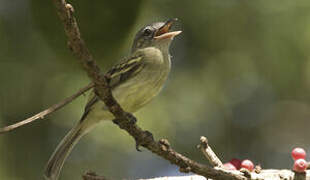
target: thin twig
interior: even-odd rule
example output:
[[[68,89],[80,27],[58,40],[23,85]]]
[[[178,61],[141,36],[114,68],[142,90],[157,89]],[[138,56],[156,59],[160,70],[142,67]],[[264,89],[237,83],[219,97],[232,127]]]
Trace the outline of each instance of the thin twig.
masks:
[[[66,98],[60,102],[39,113],[35,114],[35,115],[17,123],[7,126],[3,128],[0,128],[0,134],[2,134],[16,129],[22,126],[26,125],[35,121],[35,120],[42,119],[49,114],[58,110],[64,106],[71,102],[78,97],[93,87],[94,87],[94,83],[91,83],[89,84],[83,88],[82,88],[77,92],[69,97]]]
[[[152,152],[179,166],[181,170],[188,172],[193,172],[209,178],[238,180],[245,179],[245,177],[238,175],[232,175],[221,169],[214,169],[196,162],[176,152],[165,143],[154,141],[150,132],[143,130],[134,123],[135,117],[129,113],[125,112],[116,101],[113,97],[105,76],[102,76],[100,69],[93,59],[82,38],[75,18],[73,15],[73,7],[64,0],[53,0],[59,16],[63,23],[66,34],[68,38],[68,42],[70,49],[80,62],[90,78],[95,84],[95,91],[100,98],[106,105],[114,116],[119,127],[127,131],[136,141],[140,145],[148,149]]]
[[[107,81],[105,77],[102,73],[99,66],[97,65],[87,47],[86,46],[84,41],[81,36],[77,22],[73,14],[74,10],[73,6],[69,4],[64,0],[53,0],[55,6],[57,11],[57,13],[63,23],[65,32],[67,36],[68,40],[68,45],[73,54],[76,56],[83,68],[87,73],[89,77],[95,84],[95,92],[98,94],[99,98],[105,102],[110,109],[113,106],[118,106],[113,109],[120,109],[120,107],[113,97],[108,85]]]
[[[209,145],[208,142],[207,138],[203,136],[201,136],[200,141],[200,145],[199,143],[198,147],[207,159],[212,166],[215,167],[222,167],[223,165],[223,163],[221,161],[214,152]]]

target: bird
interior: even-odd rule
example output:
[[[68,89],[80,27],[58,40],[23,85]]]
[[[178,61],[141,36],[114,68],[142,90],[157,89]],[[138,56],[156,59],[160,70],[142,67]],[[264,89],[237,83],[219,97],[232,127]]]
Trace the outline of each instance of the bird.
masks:
[[[111,89],[113,96],[126,112],[134,113],[152,100],[162,89],[166,81],[171,68],[171,57],[169,51],[170,45],[175,36],[179,35],[183,31],[171,31],[171,28],[177,20],[176,18],[161,22],[156,22],[145,26],[139,30],[136,34],[131,48],[130,55],[119,63],[112,67],[106,74],[108,84]],[[99,98],[93,90],[89,96],[88,102],[85,107],[84,112],[80,120],[76,124],[67,134],[59,144],[48,161],[44,171],[44,178],[47,180],[58,180],[62,168],[66,160],[73,148],[83,136],[92,130],[99,122],[112,121],[114,117],[105,104]]]

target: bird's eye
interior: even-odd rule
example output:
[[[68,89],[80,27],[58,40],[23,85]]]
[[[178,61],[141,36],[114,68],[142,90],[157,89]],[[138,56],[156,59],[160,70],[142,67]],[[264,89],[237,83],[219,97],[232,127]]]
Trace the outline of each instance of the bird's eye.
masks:
[[[147,29],[144,30],[143,34],[144,36],[148,36],[151,35],[152,31],[151,30],[147,28]]]

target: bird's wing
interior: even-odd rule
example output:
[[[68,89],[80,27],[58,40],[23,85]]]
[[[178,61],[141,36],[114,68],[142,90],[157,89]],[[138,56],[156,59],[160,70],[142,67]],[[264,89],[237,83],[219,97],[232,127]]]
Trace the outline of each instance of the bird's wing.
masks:
[[[106,77],[108,77],[108,83],[111,89],[115,88],[116,87],[129,79],[133,77],[139,72],[141,71],[142,67],[142,61],[143,57],[141,56],[135,56],[126,60],[121,63],[114,66],[106,73]]]
[[[143,66],[142,62],[143,58],[142,56],[135,56],[129,58],[118,64],[112,67],[106,74],[107,80],[109,85],[112,90],[119,85],[130,79],[140,72]],[[85,107],[84,113],[82,116],[81,121],[85,118],[90,111],[92,106],[97,102],[99,101],[99,97],[94,93],[92,92],[93,95],[90,98],[88,102]]]

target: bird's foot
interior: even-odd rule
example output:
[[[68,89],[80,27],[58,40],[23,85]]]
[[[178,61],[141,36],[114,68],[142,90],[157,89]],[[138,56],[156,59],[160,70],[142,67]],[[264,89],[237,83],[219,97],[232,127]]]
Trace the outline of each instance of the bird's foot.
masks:
[[[115,119],[112,120],[113,123],[119,126],[120,124],[120,119],[115,118]]]
[[[141,138],[137,139],[135,139],[136,143],[136,150],[140,152],[141,152],[140,147],[141,146],[147,145],[149,142],[154,141],[154,139],[152,133],[151,133],[148,131],[144,131],[144,133],[143,133]]]

